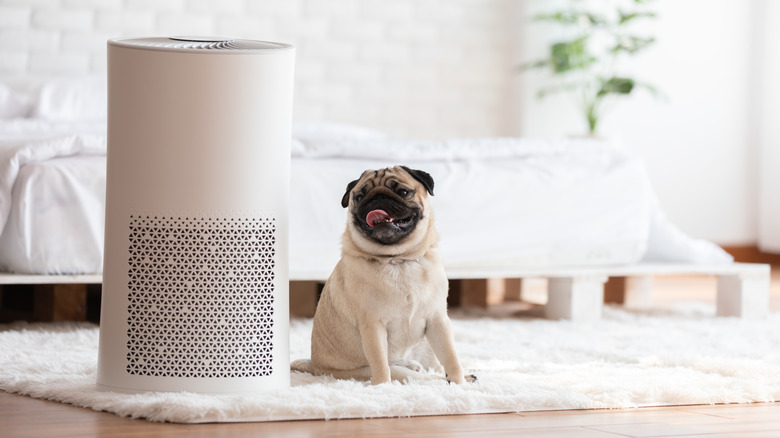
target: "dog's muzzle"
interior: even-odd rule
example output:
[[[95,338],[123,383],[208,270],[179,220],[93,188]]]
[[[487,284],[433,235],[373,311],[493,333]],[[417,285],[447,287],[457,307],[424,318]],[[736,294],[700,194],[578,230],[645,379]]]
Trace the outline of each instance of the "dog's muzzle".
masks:
[[[410,206],[401,201],[382,195],[378,195],[361,203],[354,214],[356,223],[364,234],[382,244],[396,244],[413,231],[416,225],[422,217],[422,210],[418,205]]]

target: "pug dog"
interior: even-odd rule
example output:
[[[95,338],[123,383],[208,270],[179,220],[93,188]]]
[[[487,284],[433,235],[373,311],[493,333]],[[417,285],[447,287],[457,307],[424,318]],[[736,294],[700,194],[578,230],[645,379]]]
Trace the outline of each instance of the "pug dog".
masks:
[[[410,379],[445,379],[458,384],[477,379],[472,375],[465,376],[455,350],[451,325],[447,312],[448,283],[437,247],[438,238],[429,201],[429,195],[433,196],[434,180],[428,173],[403,166],[366,171],[356,180],[349,183],[341,202],[342,207],[348,208],[347,226],[342,238],[342,256],[325,285],[314,316],[312,335],[311,360],[296,360],[291,365],[291,370],[331,376],[340,379],[370,380],[373,385],[394,381],[404,382]],[[429,369],[444,371],[445,375],[420,372]]]

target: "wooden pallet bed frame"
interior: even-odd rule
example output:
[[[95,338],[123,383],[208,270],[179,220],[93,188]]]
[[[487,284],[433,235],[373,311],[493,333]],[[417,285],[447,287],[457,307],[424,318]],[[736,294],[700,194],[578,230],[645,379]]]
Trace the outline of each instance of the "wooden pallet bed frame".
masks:
[[[548,278],[548,300],[545,310],[545,317],[550,319],[591,320],[600,318],[604,300],[637,307],[649,304],[652,294],[652,277],[664,275],[704,275],[717,277],[716,303],[718,316],[732,316],[744,318],[761,318],[769,313],[770,264],[737,263],[721,265],[704,265],[657,263],[632,265],[538,269],[488,269],[448,271],[448,278],[459,280],[460,306],[484,306],[502,301],[508,283],[518,290],[521,279]],[[102,283],[102,275],[33,275],[0,273],[0,285],[21,284],[35,285],[35,319],[59,320],[82,319],[86,308],[86,285]],[[317,281],[292,281],[290,287],[291,314],[301,316],[313,316],[321,283]],[[611,278],[609,290],[605,293],[605,283]]]
[[[590,320],[600,318],[604,301],[620,303],[633,307],[649,306],[652,295],[652,280],[654,276],[686,275],[717,276],[716,300],[718,316],[734,316],[744,318],[759,318],[767,316],[769,309],[770,264],[737,263],[716,265],[703,265],[664,263],[644,263],[633,265],[541,269],[529,270],[500,270],[452,271],[447,274],[452,278],[459,278],[469,281],[473,279],[548,278],[548,300],[545,310],[545,317],[551,319]],[[472,289],[461,296],[467,300],[466,305],[480,305],[483,301],[488,304],[497,300],[491,298],[492,291],[490,281],[477,280],[473,287],[467,284],[464,289]],[[495,294],[501,296],[502,279],[495,284]],[[609,290],[605,294],[605,283],[611,278]]]

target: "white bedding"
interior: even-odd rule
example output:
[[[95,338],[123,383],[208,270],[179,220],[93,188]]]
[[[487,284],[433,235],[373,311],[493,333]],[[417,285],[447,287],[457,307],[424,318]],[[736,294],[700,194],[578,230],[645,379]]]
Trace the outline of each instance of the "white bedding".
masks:
[[[28,273],[64,274],[75,273],[97,273],[102,271],[103,217],[105,194],[105,156],[94,155],[79,157],[63,157],[30,164],[21,167],[12,195],[16,201],[6,221],[4,231],[0,236],[0,263],[5,271]]]
[[[359,177],[363,170],[399,164],[428,171],[435,179],[435,195],[432,199],[445,267],[457,270],[521,266],[525,268],[567,266],[631,264],[642,260],[700,263],[728,263],[732,258],[712,243],[688,237],[667,221],[655,198],[641,161],[603,143],[585,140],[535,140],[510,138],[466,139],[442,141],[393,140],[369,128],[313,122],[294,126],[292,150],[290,249],[291,279],[325,279],[338,259],[346,215],[339,203],[348,182]],[[21,95],[0,84],[0,271],[46,274],[101,273],[102,259],[105,182],[105,84],[101,79],[57,80],[39,85],[35,95]]]
[[[97,273],[102,271],[103,219],[105,198],[105,134],[73,135],[61,125],[36,121],[30,124],[13,124],[11,133],[0,121],[0,231],[0,270],[8,272],[58,274]],[[89,124],[87,131],[100,132],[100,127]]]
[[[430,172],[436,181],[433,203],[443,256],[447,268],[530,267],[625,264],[637,262],[649,254],[657,259],[709,263],[731,260],[712,243],[692,240],[666,222],[655,201],[641,162],[598,142],[546,142],[517,139],[489,139],[454,142],[408,142],[375,138],[362,141],[294,139],[296,153],[292,161],[290,265],[292,279],[325,279],[338,259],[340,238],[347,217],[339,202],[348,182],[358,177],[363,170],[400,163]],[[0,269],[15,272],[52,274],[101,272],[102,254],[105,165],[105,137],[100,135],[67,136],[46,140],[23,141],[19,139],[0,141],[0,170],[3,176],[0,192],[3,231],[0,235]],[[670,243],[677,245],[674,252],[666,251]]]

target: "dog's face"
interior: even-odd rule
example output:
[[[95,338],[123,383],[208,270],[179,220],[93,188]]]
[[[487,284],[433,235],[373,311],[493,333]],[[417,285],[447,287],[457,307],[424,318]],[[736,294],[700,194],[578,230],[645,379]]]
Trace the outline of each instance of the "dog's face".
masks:
[[[428,173],[401,166],[365,171],[358,180],[350,182],[342,200],[342,206],[349,209],[351,230],[364,238],[381,245],[397,245],[402,243],[415,233],[421,222],[427,221],[428,194],[433,195],[433,179]]]

